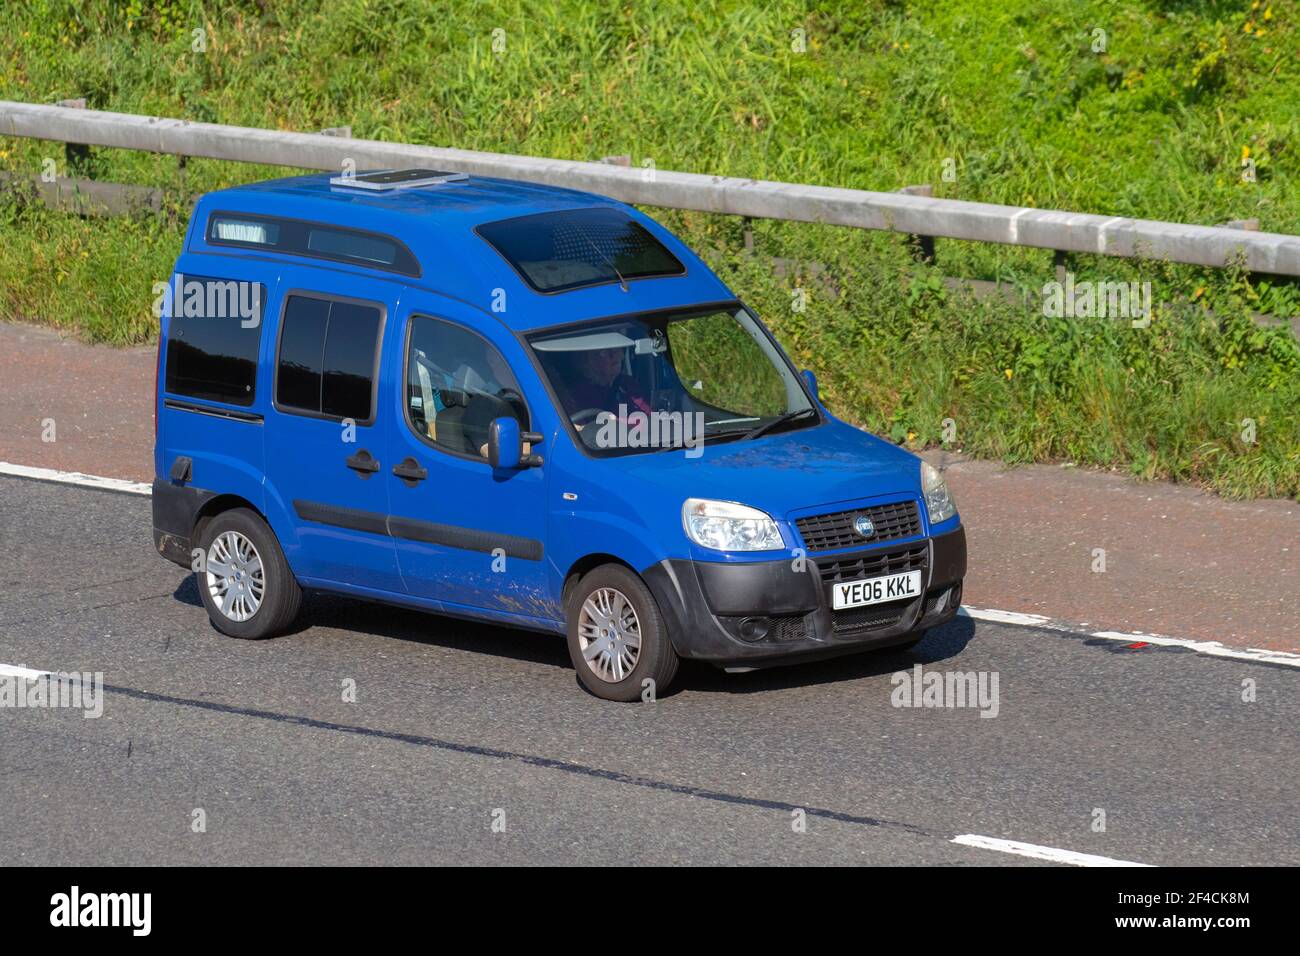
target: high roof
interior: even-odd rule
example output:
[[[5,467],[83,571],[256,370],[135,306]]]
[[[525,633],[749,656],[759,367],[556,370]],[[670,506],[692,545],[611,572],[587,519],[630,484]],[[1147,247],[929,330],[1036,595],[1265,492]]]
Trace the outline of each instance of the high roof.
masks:
[[[435,216],[445,225],[465,224],[471,227],[481,223],[530,213],[601,205],[623,207],[622,203],[594,194],[562,188],[494,178],[469,177],[456,181],[412,188],[397,188],[375,191],[330,184],[337,174],[321,173],[244,185],[225,191],[227,195],[244,193],[269,194],[357,209],[374,209],[401,216],[424,218]]]
[[[677,238],[631,206],[603,196],[569,189],[510,180],[471,176],[458,181],[376,191],[331,184],[329,172],[239,186],[205,195],[194,213],[197,222],[215,209],[316,221],[391,235],[405,243],[423,267],[421,279],[406,280],[489,311],[495,290],[505,289],[512,307],[501,318],[516,329],[534,328],[565,321],[733,298],[726,286]],[[473,230],[481,224],[538,213],[597,207],[617,208],[644,226],[686,266],[685,276],[629,281],[626,293],[618,284],[595,286],[545,296],[532,290],[493,248]],[[190,252],[207,252],[203,224],[192,230]]]

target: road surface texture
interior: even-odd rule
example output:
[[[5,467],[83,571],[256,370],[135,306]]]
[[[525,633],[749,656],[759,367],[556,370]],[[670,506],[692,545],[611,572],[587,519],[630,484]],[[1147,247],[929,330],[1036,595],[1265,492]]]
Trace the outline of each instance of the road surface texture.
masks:
[[[1204,656],[1179,648],[1140,648],[1047,630],[958,619],[912,649],[737,676],[688,665],[674,691],[653,704],[619,705],[600,702],[578,689],[562,640],[319,595],[309,596],[299,630],[267,642],[231,641],[210,628],[189,575],[152,553],[149,498],[0,476],[0,663],[54,671],[101,671],[107,687],[99,720],[70,709],[0,708],[0,864],[633,863],[1032,864],[1032,860],[950,842],[957,835],[976,834],[1147,864],[1299,864],[1300,669]],[[894,674],[920,664],[926,672],[974,671],[998,678],[997,708],[896,708]],[[344,681],[355,681],[356,702],[344,702]]]
[[[1139,631],[1254,648],[1300,652],[1300,504],[1290,501],[1229,502],[1190,488],[1161,483],[1141,484],[1122,476],[1050,466],[1011,468],[943,453],[926,454],[945,470],[967,527],[970,567],[963,598],[968,606],[1033,613],[1087,625],[1093,630]],[[4,382],[5,428],[0,431],[0,461],[147,482],[152,480],[154,348],[117,349],[84,345],[46,329],[0,322],[0,382]],[[1094,571],[1098,548],[1105,552],[1105,572]],[[48,419],[54,421],[54,441],[42,441]]]

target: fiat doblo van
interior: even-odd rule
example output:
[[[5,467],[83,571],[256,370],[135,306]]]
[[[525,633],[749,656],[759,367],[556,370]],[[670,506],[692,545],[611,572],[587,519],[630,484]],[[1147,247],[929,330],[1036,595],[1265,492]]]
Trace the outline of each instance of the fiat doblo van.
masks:
[[[306,588],[565,636],[581,684],[608,700],[641,700],[666,689],[683,657],[737,670],[911,643],[958,612],[966,563],[965,530],[940,473],[907,451],[837,420],[819,400],[814,375],[798,372],[768,329],[680,240],[634,208],[601,196],[526,183],[417,169],[289,178],[211,193],[198,200],[171,280],[161,293],[153,522],[157,552],[192,571],[215,629],[236,638],[263,639],[289,627]]]

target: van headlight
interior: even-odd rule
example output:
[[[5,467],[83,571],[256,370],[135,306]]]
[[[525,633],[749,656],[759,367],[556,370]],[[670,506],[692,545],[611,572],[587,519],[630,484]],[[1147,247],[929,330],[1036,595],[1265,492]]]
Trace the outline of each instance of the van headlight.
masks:
[[[921,461],[921,482],[930,524],[935,524],[953,517],[958,511],[941,473],[927,462]]]
[[[763,551],[784,549],[784,544],[775,521],[765,512],[733,502],[693,498],[685,500],[682,510],[683,525],[689,538],[702,547],[722,551]]]

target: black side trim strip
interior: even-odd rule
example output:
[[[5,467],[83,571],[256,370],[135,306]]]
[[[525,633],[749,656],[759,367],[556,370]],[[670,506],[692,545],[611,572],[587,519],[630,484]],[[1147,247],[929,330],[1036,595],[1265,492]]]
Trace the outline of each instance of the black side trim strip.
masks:
[[[540,562],[543,556],[543,543],[535,539],[436,523],[304,500],[293,500],[293,506],[298,516],[304,520],[382,535],[486,553],[501,549],[507,556]]]
[[[543,550],[542,543],[535,539],[393,516],[388,517],[389,533],[395,537],[442,545],[460,549],[490,553],[499,548],[508,556],[537,561],[542,560]]]
[[[182,411],[190,412],[239,421],[260,424],[264,422],[264,417],[261,413],[246,412],[166,398],[164,402],[164,407]]]
[[[303,520],[381,535],[389,535],[384,514],[321,503],[294,499],[293,505],[296,512]]]

